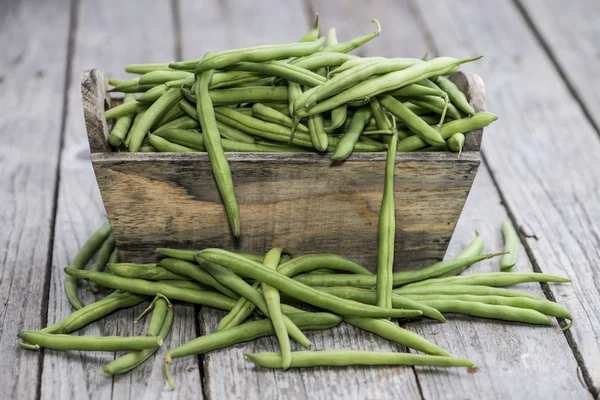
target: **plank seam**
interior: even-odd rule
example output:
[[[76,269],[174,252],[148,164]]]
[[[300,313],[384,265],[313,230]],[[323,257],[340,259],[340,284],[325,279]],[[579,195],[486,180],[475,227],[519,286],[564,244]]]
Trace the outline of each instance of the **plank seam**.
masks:
[[[67,40],[67,50],[64,79],[62,108],[59,141],[58,154],[55,175],[55,185],[53,193],[53,198],[52,215],[50,223],[50,233],[48,241],[48,247],[41,306],[41,325],[46,327],[48,320],[48,307],[52,273],[53,255],[56,235],[55,235],[61,172],[61,163],[65,139],[66,123],[68,114],[69,92],[71,85],[71,78],[73,66],[73,58],[78,22],[77,20],[79,7],[79,0],[72,0],[69,9],[69,26]],[[38,375],[35,398],[40,400],[42,387],[42,378],[44,366],[44,359],[45,353],[41,348],[38,369]]]
[[[200,382],[202,389],[203,399],[210,399],[209,391],[208,390],[208,386],[205,381],[205,377],[204,360],[205,356],[202,354],[197,355],[198,370],[199,374]],[[202,306],[194,306],[195,321],[195,325],[196,337],[202,336],[203,334],[201,327]]]
[[[539,273],[544,273],[537,261],[527,240],[527,236],[518,223],[516,216],[512,211],[497,181],[495,176],[486,159],[484,151],[482,157],[483,164],[490,174],[491,179],[511,222],[515,228],[520,240],[531,263],[533,271]],[[568,330],[563,332],[569,346],[581,371],[581,374],[585,385],[593,398],[597,398],[600,393],[598,389],[594,386],[593,380],[586,366],[581,353],[571,331]],[[556,298],[554,294],[547,283],[540,283],[542,291],[547,299],[556,303]],[[566,321],[561,318],[557,318],[559,325],[563,328],[567,326]]]
[[[569,93],[577,103],[587,120],[593,128],[598,136],[600,137],[600,128],[596,123],[584,101],[579,95],[576,89],[570,80],[548,44],[544,39],[540,31],[523,5],[521,0],[513,0],[514,5],[522,16],[526,24],[531,31],[534,37],[563,81]]]
[[[180,9],[180,5],[179,0],[171,0],[172,20],[174,32],[174,47],[175,57],[177,61],[181,60],[183,59],[182,50],[182,27]]]

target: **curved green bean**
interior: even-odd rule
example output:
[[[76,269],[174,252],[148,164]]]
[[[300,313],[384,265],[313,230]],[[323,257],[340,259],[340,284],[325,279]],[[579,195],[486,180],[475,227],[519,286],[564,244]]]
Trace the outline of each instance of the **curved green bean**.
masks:
[[[441,356],[452,357],[451,354],[419,335],[406,329],[402,328],[396,324],[386,319],[352,317],[345,317],[344,321],[361,329],[375,334],[389,340],[428,354]]]
[[[97,272],[73,269],[68,267],[64,271],[69,275],[78,279],[85,279],[92,281],[109,288],[118,289],[134,293],[154,296],[159,293],[170,299],[184,301],[196,304],[200,304],[229,311],[235,304],[235,300],[219,293],[213,292],[203,292],[195,290],[187,290],[175,287],[164,283],[147,281],[146,280],[120,277],[109,274]]]
[[[320,351],[311,351],[293,352],[292,357],[291,368],[306,368],[320,366],[335,366],[337,367],[359,365],[426,365],[446,367],[474,367],[473,362],[467,359],[442,356],[438,356],[404,353],[359,351],[355,350],[324,350]],[[264,352],[255,354],[244,354],[260,367],[270,368],[279,368],[281,361],[281,355],[277,353]]]
[[[216,69],[222,69],[229,66],[243,61],[252,62],[260,62],[286,58],[291,57],[298,57],[311,54],[315,52],[323,45],[325,38],[321,38],[311,42],[304,42],[282,45],[266,45],[215,52],[206,56],[195,66],[194,73],[198,75],[206,71]]]
[[[143,336],[135,337],[107,336],[74,336],[63,334],[54,334],[44,333],[37,331],[24,331],[17,334],[21,339],[30,344],[42,348],[64,351],[71,350],[94,351],[105,351],[110,352],[130,350],[141,350],[158,348],[163,344],[163,340],[159,337],[153,337]]]
[[[345,160],[349,157],[358,141],[365,126],[371,117],[372,113],[371,109],[368,107],[361,107],[353,115],[348,128],[339,141],[331,158],[333,161],[341,161]]]
[[[153,264],[119,263],[118,263],[116,264],[109,264],[108,269],[116,275],[122,277],[143,279],[155,281],[162,280],[184,280],[188,277],[171,272],[163,267]]]
[[[293,128],[293,120],[289,117],[275,109],[268,107],[261,103],[255,103],[252,107],[252,112],[255,117],[264,121],[281,125]],[[304,133],[309,133],[309,129],[305,125],[301,124],[297,124],[296,127],[297,130]]]
[[[521,292],[495,287],[475,285],[466,285],[454,284],[449,286],[441,285],[430,285],[410,288],[404,287],[394,289],[394,293],[404,296],[411,295],[436,294],[445,295],[465,294],[483,296],[492,295],[510,297],[524,297],[538,300],[542,299],[541,297]]]
[[[297,257],[296,257],[281,264],[278,269],[278,273],[286,276],[291,277],[301,273],[312,271],[316,269],[327,268],[348,273],[373,276],[373,274],[358,263],[336,254],[309,254]]]
[[[459,108],[464,112],[469,115],[473,115],[475,112],[471,105],[469,103],[464,93],[449,79],[442,76],[438,76],[431,78],[443,91],[447,93],[449,97],[453,104]]]
[[[459,300],[450,299],[446,300],[420,300],[421,302],[434,308],[443,313],[456,313],[478,317],[520,322],[539,325],[551,325],[551,321],[543,314],[537,311],[529,309],[519,308],[501,305],[495,305]]]
[[[108,120],[125,116],[129,115],[137,110],[138,106],[138,102],[131,101],[127,101],[117,106],[111,108],[105,111],[105,118]]]
[[[146,104],[148,105],[155,102],[170,89],[165,85],[158,85],[147,91],[136,99],[138,103]]]
[[[209,93],[208,86],[212,78],[213,70],[209,69],[199,75],[195,94],[197,101],[197,113],[199,117],[202,130],[204,145],[207,150],[212,171],[224,204],[232,233],[235,237],[239,237],[241,232],[240,227],[240,219],[239,208],[236,200],[230,167],[224,153],[212,103]]]
[[[227,70],[251,72],[257,72],[269,76],[273,76],[282,78],[292,82],[311,87],[317,86],[325,82],[325,78],[307,69],[288,63],[280,61],[267,61],[262,63],[250,62],[241,62],[227,67]]]
[[[95,231],[81,248],[71,262],[69,266],[70,269],[83,269],[101,247],[111,233],[111,228],[109,223],[107,220],[99,229]],[[77,310],[81,309],[82,305],[79,299],[78,294],[79,284],[78,280],[70,276],[66,276],[64,282],[64,289],[70,304]]]
[[[90,268],[90,270],[95,271],[103,272],[116,250],[115,243],[115,239],[111,233],[104,242],[99,249],[96,254],[96,258]],[[95,291],[99,288],[94,284],[90,284],[90,289]]]
[[[241,271],[242,273],[276,288],[281,292],[312,305],[335,312],[341,315],[349,315],[371,317],[400,317],[404,315],[404,310],[397,310],[377,307],[339,298],[317,290],[269,269],[258,263],[246,259],[233,253],[219,249],[205,249],[198,253],[196,260],[203,260],[224,266],[235,272]]]
[[[457,133],[453,135],[446,141],[447,148],[454,152],[457,152],[459,157],[461,154],[464,146],[465,140],[465,136],[461,133]]]
[[[511,222],[506,219],[502,224],[502,231],[504,239],[505,246],[504,248],[507,253],[502,257],[501,262],[501,270],[506,272],[512,270],[516,263],[519,243],[518,236]]]

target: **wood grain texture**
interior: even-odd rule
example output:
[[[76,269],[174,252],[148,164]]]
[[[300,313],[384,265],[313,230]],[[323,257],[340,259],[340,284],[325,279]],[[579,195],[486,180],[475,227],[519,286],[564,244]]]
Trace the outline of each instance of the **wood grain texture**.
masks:
[[[319,252],[340,252],[374,270],[377,256],[377,224],[384,173],[381,166],[386,154],[355,154],[343,163],[332,163],[325,154],[264,154],[228,153],[243,227],[243,235],[237,240],[231,234],[206,154],[160,154],[94,153],[92,159],[107,213],[123,260],[145,262],[155,260],[154,248],[164,246],[183,248],[219,247],[253,253],[260,253],[273,246],[284,246],[299,254]],[[478,151],[465,151],[461,157],[448,153],[398,154],[396,170],[397,233],[396,240],[396,269],[425,266],[442,258],[479,165]],[[106,137],[106,124],[100,121],[105,103],[99,95],[104,92],[95,88],[103,80],[99,70],[84,73],[82,94],[94,97],[96,101],[86,98],[84,102],[91,148],[101,149],[96,144]],[[461,73],[456,76],[478,111],[484,107],[483,85],[477,76]],[[471,145],[475,150],[481,141],[482,129],[467,134],[476,136]],[[441,195],[444,199],[443,205],[438,201]]]
[[[64,268],[72,259],[82,244],[102,222],[104,210],[91,165],[83,115],[81,110],[80,77],[83,70],[100,66],[109,76],[124,77],[123,67],[128,63],[162,61],[174,58],[173,50],[174,46],[173,28],[170,22],[171,1],[163,0],[122,2],[113,0],[101,2],[80,2],[77,16],[77,30],[74,40],[73,61],[68,98],[68,111],[61,169],[61,178],[56,222],[54,254],[48,313],[48,321],[52,323],[72,312],[63,290]],[[160,360],[161,349],[158,357],[148,361],[145,365],[128,374],[113,380],[100,373],[100,368],[115,357],[113,353],[47,352],[44,358],[41,399],[70,398],[104,399],[109,398],[167,398],[188,397],[201,391],[197,360],[191,359],[183,364],[189,372],[184,375],[189,386],[182,385],[180,392],[171,392],[163,378]],[[131,321],[141,310],[141,306],[117,314],[84,329],[80,334],[122,335],[142,334],[145,330],[147,321],[135,328]],[[192,336],[196,333],[192,307],[176,310],[173,344],[179,343],[179,338]],[[83,304],[89,304],[94,298],[81,289]]]
[[[579,0],[566,6],[564,2],[556,0],[520,0],[519,3],[533,24],[533,29],[538,31],[549,54],[557,64],[562,76],[578,101],[594,124],[597,132],[600,126],[600,116],[597,111],[600,106],[600,95],[596,89],[600,86],[600,46],[599,42],[600,34],[600,27],[597,22],[600,18],[600,2],[593,0]]]
[[[562,80],[512,2],[505,2],[503,6],[491,7],[484,1],[463,2],[453,5],[431,1],[415,1],[414,5],[424,17],[427,27],[441,52],[459,57],[485,53],[485,59],[468,67],[478,71],[486,82],[488,107],[499,115],[499,121],[486,132],[484,155],[507,206],[521,231],[524,243],[536,270],[569,277],[574,281],[572,285],[550,286],[546,293],[567,306],[575,318],[576,324],[567,334],[577,357],[581,360],[582,374],[592,393],[597,396],[600,385],[600,340],[600,314],[596,312],[600,304],[600,254],[598,250],[600,242],[600,162],[600,140],[576,101],[571,98]]]
[[[34,399],[37,395],[42,356],[40,352],[25,351],[17,346],[17,334],[20,330],[37,328],[45,321],[46,290],[52,234],[60,143],[69,25],[69,2],[51,1],[44,2],[30,1],[12,2],[2,1],[0,6],[0,46],[2,53],[0,60],[0,102],[4,105],[0,116],[0,203],[0,311],[0,384],[3,398]]]
[[[408,324],[408,328],[426,337],[456,356],[466,357],[474,361],[479,369],[476,373],[468,373],[465,369],[458,372],[437,368],[418,370],[418,377],[424,398],[441,399],[465,398],[472,399],[484,398],[525,399],[559,399],[570,398],[583,399],[591,397],[586,387],[579,379],[577,362],[563,333],[557,333],[558,323],[552,318],[553,326],[539,327],[516,323],[510,323],[449,314],[447,322],[443,324],[421,319]],[[501,222],[508,217],[488,171],[481,167],[445,258],[452,259],[474,238],[477,229],[485,241],[484,252],[494,252],[503,250],[503,240],[500,228]],[[500,271],[500,259],[496,258],[475,265],[466,270],[464,274]],[[532,272],[532,266],[524,249],[520,245],[515,272]],[[511,288],[544,297],[540,284],[522,284]]]

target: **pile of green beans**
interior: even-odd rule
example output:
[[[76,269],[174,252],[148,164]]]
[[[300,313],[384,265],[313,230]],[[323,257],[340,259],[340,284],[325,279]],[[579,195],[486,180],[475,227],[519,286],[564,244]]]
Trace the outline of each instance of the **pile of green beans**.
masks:
[[[501,268],[504,272],[505,257],[518,250],[518,237],[507,237],[509,221],[501,227],[506,237],[505,252],[481,254],[485,245],[479,234],[455,259],[436,263],[418,270],[374,274],[362,265],[336,254],[309,254],[292,256],[282,248],[275,248],[263,255],[231,252],[219,249],[192,250],[160,248],[156,252],[162,257],[156,264],[119,263],[110,226],[106,223],[90,237],[65,271],[79,289],[79,280],[85,280],[98,291],[115,290],[96,302],[79,308],[66,318],[38,331],[24,331],[19,334],[19,343],[23,348],[80,351],[131,351],[104,366],[101,371],[107,375],[127,373],[151,357],[168,338],[174,319],[174,307],[171,301],[196,304],[228,311],[212,332],[167,350],[163,357],[167,381],[174,387],[169,368],[174,359],[201,354],[265,336],[276,335],[281,351],[277,353],[247,354],[248,358],[259,366],[282,369],[319,366],[376,365],[432,365],[444,367],[473,366],[473,361],[454,357],[451,353],[425,338],[401,326],[389,318],[410,319],[424,317],[444,322],[446,314],[455,313],[478,317],[540,325],[552,325],[549,316],[571,321],[563,329],[569,329],[574,319],[565,307],[541,297],[504,288],[518,283],[535,282],[569,283],[569,279],[540,273],[497,272],[460,275],[467,267],[502,255]],[[424,354],[367,352],[350,350],[292,351],[292,339],[308,349],[312,345],[306,331],[331,329],[344,322]],[[152,310],[146,336],[132,337],[108,337],[76,336],[71,334],[117,310],[135,306],[152,299],[151,303],[133,323]],[[393,251],[393,234],[387,233],[390,229],[384,224],[380,230],[380,241],[387,244],[379,250],[388,270]],[[373,107],[373,113],[378,114],[379,125],[384,126],[386,116]],[[96,260],[88,270],[83,268],[95,252]],[[68,292],[67,299],[78,298],[78,290]],[[261,319],[247,322],[254,313]],[[382,296],[382,279],[386,289]]]
[[[398,152],[447,150],[461,155],[465,144],[465,134],[488,125],[498,118],[492,113],[475,111],[466,96],[448,76],[456,72],[460,65],[481,58],[457,59],[443,56],[428,60],[412,58],[361,57],[347,54],[379,36],[382,26],[374,19],[377,29],[370,33],[339,43],[334,27],[321,37],[318,16],[314,28],[297,42],[208,52],[198,59],[167,63],[127,65],[125,71],[138,76],[123,80],[110,78],[111,92],[125,93],[124,102],[104,112],[111,128],[108,139],[110,146],[117,151],[142,152],[206,152],[234,235],[239,237],[241,230],[239,213],[226,152],[329,152],[333,161],[346,161],[353,152]],[[380,261],[388,267],[393,259],[388,251]]]

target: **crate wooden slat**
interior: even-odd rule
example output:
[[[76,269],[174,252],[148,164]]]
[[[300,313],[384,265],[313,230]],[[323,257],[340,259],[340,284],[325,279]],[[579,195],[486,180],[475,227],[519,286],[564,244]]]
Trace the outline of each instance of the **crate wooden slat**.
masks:
[[[227,153],[241,215],[242,236],[237,240],[231,235],[220,197],[205,153],[141,153],[111,152],[106,143],[108,126],[104,118],[104,110],[111,103],[105,91],[104,77],[99,70],[85,71],[82,80],[82,95],[92,161],[104,203],[123,260],[143,262],[156,259],[155,247],[202,248],[210,246],[261,254],[273,246],[284,246],[298,254],[328,252],[343,254],[374,270],[377,256],[377,225],[384,178],[385,153],[355,153],[343,164],[332,164],[327,154],[296,153]],[[395,191],[397,227],[395,269],[422,267],[442,258],[467,197],[481,160],[479,152],[482,130],[468,133],[465,149],[461,156],[445,152],[401,153],[397,154]],[[452,77],[465,93],[476,110],[481,112],[485,107],[483,85],[480,78],[473,74],[459,73]]]

